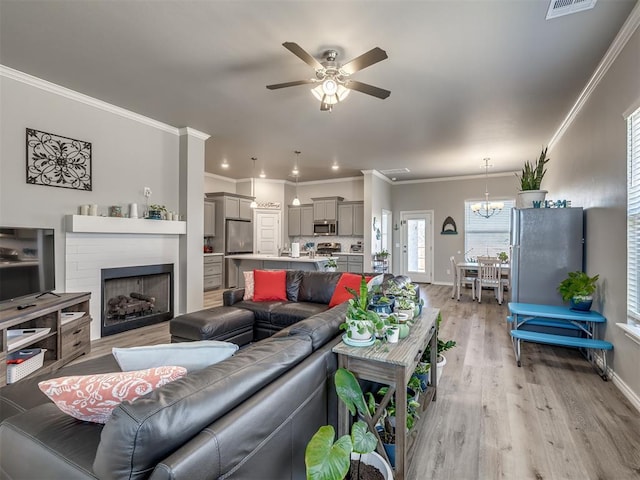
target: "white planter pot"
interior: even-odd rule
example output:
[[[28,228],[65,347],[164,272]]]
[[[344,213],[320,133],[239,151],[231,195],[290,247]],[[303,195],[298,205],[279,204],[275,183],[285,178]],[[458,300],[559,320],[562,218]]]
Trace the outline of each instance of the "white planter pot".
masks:
[[[540,202],[539,208],[544,208],[544,202],[547,192],[546,190],[529,190],[518,192],[517,200],[516,204],[517,208],[534,208],[534,202]]]
[[[328,272],[335,272],[337,267],[325,267],[325,271]]]
[[[405,310],[399,309],[397,311],[398,314],[402,314],[406,315],[408,320],[414,319],[413,318],[414,314],[414,310],[412,309]],[[399,321],[401,322],[403,321],[399,316]]]
[[[444,355],[440,354],[437,358],[437,362],[436,366],[437,370],[437,383],[440,384],[441,377],[443,372],[443,369],[446,364],[447,363],[446,358]],[[430,382],[430,377],[432,370],[429,370],[428,374],[428,382]]]
[[[391,329],[390,333],[388,334],[387,339],[389,343],[397,343],[399,340],[399,329],[400,328],[396,327]]]
[[[368,465],[375,467],[383,476],[384,480],[393,480],[393,473],[390,466],[387,463],[380,455],[375,452],[364,454],[362,455],[354,453],[351,454],[351,459],[356,460],[360,459],[360,461]]]
[[[371,335],[368,331],[362,334],[358,332],[357,328],[354,326],[350,326],[349,329],[350,333],[349,338],[350,338],[356,341],[366,341],[371,339]]]

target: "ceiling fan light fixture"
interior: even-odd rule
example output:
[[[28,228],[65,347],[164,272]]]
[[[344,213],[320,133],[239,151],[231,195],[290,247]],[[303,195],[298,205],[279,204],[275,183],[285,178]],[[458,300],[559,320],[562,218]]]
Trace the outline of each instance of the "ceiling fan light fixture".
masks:
[[[333,83],[336,87],[334,93],[328,93],[324,87],[324,86],[327,81],[326,79],[324,82],[311,89],[312,93],[317,100],[328,105],[334,105],[346,99],[350,92],[350,90],[334,81]]]

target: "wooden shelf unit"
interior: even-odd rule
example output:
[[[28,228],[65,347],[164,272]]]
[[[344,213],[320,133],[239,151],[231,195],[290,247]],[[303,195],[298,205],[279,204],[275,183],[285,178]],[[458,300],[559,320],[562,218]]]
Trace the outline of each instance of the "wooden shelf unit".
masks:
[[[90,351],[90,293],[64,293],[59,296],[47,295],[37,299],[30,298],[8,304],[0,308],[0,385],[6,384],[7,372],[6,358],[8,354],[18,350],[30,348],[47,348],[43,366],[34,373],[47,373],[55,370],[77,357]],[[18,348],[9,349],[7,338],[7,329],[30,329],[32,328],[51,328],[48,334]],[[62,312],[84,312],[83,316],[62,325]],[[15,307],[21,304],[35,304],[20,311]]]

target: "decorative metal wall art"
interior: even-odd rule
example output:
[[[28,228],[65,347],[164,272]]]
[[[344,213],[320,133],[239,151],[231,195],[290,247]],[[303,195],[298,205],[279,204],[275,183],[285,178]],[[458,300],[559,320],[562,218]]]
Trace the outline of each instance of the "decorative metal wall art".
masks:
[[[444,235],[457,235],[458,233],[456,224],[454,220],[451,216],[447,216],[443,223],[441,234]]]
[[[26,128],[26,169],[27,183],[32,184],[91,191],[92,187],[91,168],[91,143],[28,128]]]

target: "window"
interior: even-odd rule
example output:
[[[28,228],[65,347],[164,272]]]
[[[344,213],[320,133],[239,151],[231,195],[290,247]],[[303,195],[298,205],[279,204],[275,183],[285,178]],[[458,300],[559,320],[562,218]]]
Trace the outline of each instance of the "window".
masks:
[[[488,218],[480,216],[471,210],[471,205],[478,201],[465,201],[465,258],[474,258],[485,255],[494,256],[503,251],[509,252],[510,238],[510,214],[511,210],[515,205],[515,199],[502,200],[505,206],[501,211]]]
[[[627,181],[628,185],[627,214],[627,291],[627,303],[629,323],[640,327],[640,195],[640,108],[628,117],[628,172]]]

